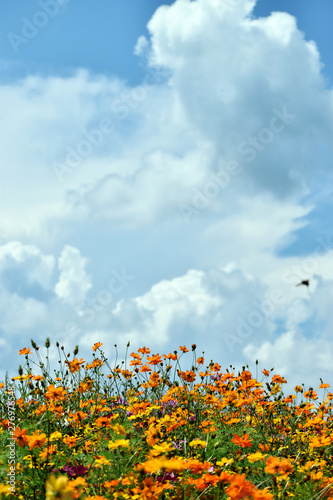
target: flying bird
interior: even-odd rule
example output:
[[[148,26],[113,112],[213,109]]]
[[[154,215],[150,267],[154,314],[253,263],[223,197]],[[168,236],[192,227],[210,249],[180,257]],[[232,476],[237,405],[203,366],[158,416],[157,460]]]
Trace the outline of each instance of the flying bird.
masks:
[[[295,286],[299,286],[304,285],[308,287],[309,285],[309,280],[304,280],[302,281]]]

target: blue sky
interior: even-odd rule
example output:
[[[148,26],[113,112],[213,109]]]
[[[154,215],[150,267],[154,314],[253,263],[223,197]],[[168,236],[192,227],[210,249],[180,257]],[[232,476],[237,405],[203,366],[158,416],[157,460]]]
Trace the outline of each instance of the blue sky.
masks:
[[[147,344],[156,352],[174,351],[180,345],[194,343],[220,364],[253,365],[257,358],[262,368],[274,367],[293,384],[303,382],[315,385],[320,377],[333,383],[332,363],[333,353],[331,306],[333,295],[332,167],[333,95],[332,37],[329,23],[333,13],[331,0],[324,0],[318,5],[309,0],[280,1],[266,0],[180,0],[165,2],[126,0],[120,2],[77,0],[3,1],[0,6],[1,24],[0,46],[2,119],[0,249],[0,346],[4,354],[0,370],[10,369],[18,361],[17,349],[28,345],[31,337],[42,344],[46,335],[70,345],[80,342],[85,356],[94,342],[102,341],[107,349],[132,341],[133,349]],[[294,286],[303,279],[310,279],[310,288]]]
[[[32,18],[38,9],[38,2],[27,0],[16,0],[15,4],[9,0],[3,0],[0,7],[2,21],[0,53],[2,60],[20,65],[3,72],[2,77],[7,76],[17,77],[32,71],[41,71],[47,73],[62,73],[82,66],[94,72],[117,76],[125,79],[132,84],[137,84],[144,75],[144,71],[133,51],[138,37],[143,34],[147,34],[146,25],[158,6],[173,4],[171,0],[163,2],[146,0],[125,0],[121,2],[110,2],[106,0],[97,0],[93,3],[89,0],[71,0],[62,11],[48,22],[31,41],[28,46],[20,45],[20,51],[16,55],[8,39],[8,33],[13,32],[19,34],[22,27],[22,17]],[[287,0],[259,0],[254,10],[255,16],[267,16],[273,11],[286,11],[297,18],[299,29],[305,33],[307,39],[312,39],[316,41],[325,65],[325,75],[333,81],[333,57],[331,49],[331,21],[333,13],[333,7],[330,0],[322,0],[319,7],[310,0],[295,0],[291,2]]]

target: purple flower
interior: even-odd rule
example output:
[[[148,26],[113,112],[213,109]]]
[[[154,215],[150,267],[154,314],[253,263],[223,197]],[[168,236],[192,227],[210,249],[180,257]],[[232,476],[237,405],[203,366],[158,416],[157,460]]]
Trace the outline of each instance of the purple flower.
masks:
[[[66,473],[70,477],[74,477],[83,476],[87,474],[89,469],[88,468],[81,465],[66,465],[62,468],[55,471],[57,472]]]
[[[162,483],[165,483],[167,481],[176,481],[177,478],[176,477],[174,473],[165,473],[164,475],[160,475],[156,477],[156,480]]]

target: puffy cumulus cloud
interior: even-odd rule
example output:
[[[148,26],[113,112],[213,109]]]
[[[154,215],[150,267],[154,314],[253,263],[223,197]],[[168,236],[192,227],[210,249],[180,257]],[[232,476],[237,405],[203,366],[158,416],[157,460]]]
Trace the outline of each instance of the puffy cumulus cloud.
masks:
[[[58,265],[60,272],[59,279],[55,286],[55,294],[62,300],[75,308],[79,308],[85,300],[88,290],[92,287],[89,276],[87,274],[85,269],[87,261],[81,255],[79,250],[71,246],[66,245],[59,258]]]
[[[29,76],[13,84],[4,84],[0,86],[1,100],[3,104],[1,126],[2,141],[1,146],[1,180],[8,187],[2,194],[2,204],[3,216],[1,220],[0,229],[8,239],[15,234],[40,232],[40,223],[55,215],[62,216],[67,215],[65,190],[59,182],[55,172],[55,162],[66,163],[67,156],[69,165],[80,166],[86,158],[87,147],[91,147],[89,157],[103,156],[114,146],[112,142],[108,146],[106,138],[111,134],[104,121],[110,118],[112,105],[121,95],[123,85],[120,81],[100,76],[94,76],[85,71],[79,71],[73,75],[66,77],[55,77]],[[69,180],[77,187],[82,183],[96,179],[90,168],[90,174],[82,175],[79,182],[75,175],[73,166]],[[82,147],[82,155],[76,151]],[[97,171],[104,172],[101,165]],[[100,135],[96,138],[96,129]]]
[[[1,312],[0,329],[7,335],[16,335],[32,331],[35,329],[46,325],[49,319],[48,312],[48,308],[45,303],[30,297],[24,299],[20,296],[16,294],[11,294],[3,290],[0,294],[1,299],[0,314]]]
[[[54,269],[55,260],[53,255],[43,255],[39,248],[33,245],[25,245],[18,241],[13,241],[0,246],[0,274],[2,287],[6,288],[10,293],[15,293],[24,297],[29,296],[31,297],[45,290],[50,290],[52,277]]]
[[[44,255],[35,245],[26,245],[18,241],[12,241],[0,247],[0,331],[4,336],[4,341],[14,335],[26,333],[45,325],[48,319],[48,310],[47,303],[53,295],[52,286],[55,258],[51,255]]]
[[[117,80],[80,71],[69,77],[29,77],[12,85],[1,85],[4,109],[2,178],[8,187],[4,197],[5,216],[1,228],[8,234],[36,226],[36,232],[40,231],[40,222],[55,217],[67,220],[80,214],[107,217],[119,225],[149,224],[168,218],[172,220],[179,206],[193,196],[193,190],[204,189],[210,176],[228,168],[230,160],[237,162],[239,175],[231,183],[221,179],[224,203],[219,206],[220,215],[238,211],[237,198],[270,192],[279,197],[294,194],[298,200],[311,189],[310,179],[316,163],[316,175],[332,167],[322,159],[332,152],[331,138],[333,129],[332,92],[325,88],[318,52],[314,43],[305,40],[293,17],[285,13],[272,13],[269,17],[256,19],[251,14],[255,2],[243,0],[225,2],[221,0],[177,0],[173,5],[159,7],[148,25],[150,37],[147,43],[143,37],[139,39],[136,52],[145,51],[149,42],[149,65],[142,84],[132,88]],[[17,193],[15,204],[10,192]]]
[[[152,151],[141,160],[141,164],[134,174],[129,177],[113,174],[104,177],[97,185],[82,196],[77,196],[75,192],[72,193],[72,203],[82,205],[95,217],[104,217],[127,226],[133,226],[140,224],[154,223],[158,219],[172,218],[182,215],[178,208],[180,200],[188,198],[197,185],[204,184],[212,161],[213,153],[207,144],[200,144],[192,150],[181,156],[166,152],[160,149]]]
[[[166,348],[174,342],[196,343],[204,347],[206,351],[215,356],[221,355],[227,350],[231,355],[240,349],[234,345],[239,343],[239,332],[244,321],[241,317],[241,313],[251,312],[255,298],[262,299],[265,293],[265,287],[252,277],[231,265],[224,269],[211,269],[207,271],[189,270],[185,275],[169,280],[163,280],[156,284],[146,293],[138,297],[127,300],[120,300],[112,312],[116,320],[113,326],[114,330],[120,332],[121,338],[128,338],[137,344],[142,338],[146,342],[160,348]],[[255,335],[262,335],[265,328],[269,328],[265,317]]]
[[[196,2],[182,1],[158,8],[148,25],[151,36],[151,64],[169,68],[172,73],[172,88],[183,108],[186,120],[212,142],[223,159],[238,159],[243,167],[249,191],[248,181],[253,182],[255,191],[259,189],[269,190],[279,196],[284,196],[294,189],[299,189],[300,179],[308,179],[313,171],[313,161],[317,163],[317,175],[321,165],[319,154],[324,144],[331,151],[330,138],[333,130],[332,109],[332,92],[325,88],[325,81],[320,71],[321,67],[319,55],[314,43],[306,41],[297,27],[295,19],[287,13],[273,13],[267,18],[254,19],[249,15],[254,3],[240,0],[234,8],[224,9],[226,1],[198,0]]]

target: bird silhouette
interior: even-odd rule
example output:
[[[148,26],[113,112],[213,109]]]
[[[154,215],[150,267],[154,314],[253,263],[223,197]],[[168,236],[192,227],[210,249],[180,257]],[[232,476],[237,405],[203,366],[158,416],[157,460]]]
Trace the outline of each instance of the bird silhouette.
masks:
[[[309,280],[304,280],[302,281],[295,286],[299,286],[304,285],[308,287],[309,285]]]

